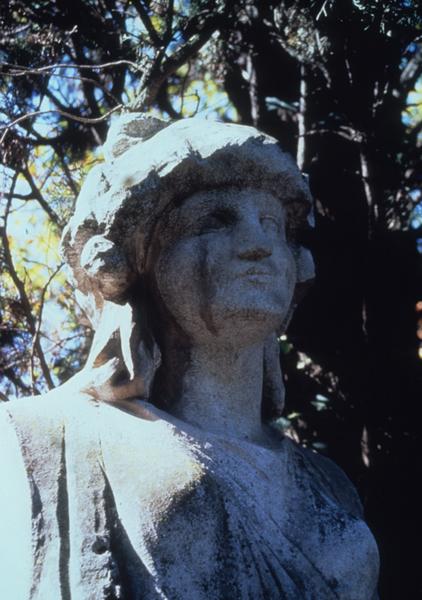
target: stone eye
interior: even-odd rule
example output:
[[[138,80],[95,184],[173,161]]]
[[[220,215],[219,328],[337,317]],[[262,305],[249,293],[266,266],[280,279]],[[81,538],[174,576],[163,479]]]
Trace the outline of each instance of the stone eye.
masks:
[[[228,209],[223,208],[217,209],[206,215],[202,221],[201,226],[200,233],[205,233],[221,229],[232,226],[236,218],[234,212]]]
[[[281,224],[279,220],[279,219],[274,216],[270,215],[263,215],[260,220],[262,226],[264,230],[268,233],[274,232],[276,233],[280,232],[281,228]]]

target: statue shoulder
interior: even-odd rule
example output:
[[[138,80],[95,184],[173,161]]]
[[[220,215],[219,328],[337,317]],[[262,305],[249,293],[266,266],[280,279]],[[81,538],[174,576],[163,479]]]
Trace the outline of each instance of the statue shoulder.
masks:
[[[356,488],[341,468],[335,464],[332,460],[312,450],[303,447],[289,439],[289,445],[297,463],[299,469],[303,469],[311,480],[313,485],[317,486],[330,496],[349,513],[358,518],[363,519],[363,507]]]
[[[27,470],[21,441],[8,409],[14,402],[3,403],[0,407],[0,479],[2,490],[0,497],[0,570],[0,598],[28,598],[31,581],[32,559],[31,549],[32,545],[32,525],[31,521],[32,507],[32,492]]]
[[[12,400],[0,406],[0,480],[2,484],[0,501],[0,598],[46,598],[60,595],[62,571],[62,544],[69,532],[63,529],[69,509],[69,501],[77,501],[67,495],[67,485],[71,476],[73,493],[83,506],[79,510],[79,520],[83,522],[83,515],[92,509],[97,516],[99,508],[89,494],[96,494],[96,488],[90,488],[93,478],[91,472],[94,462],[88,454],[97,444],[93,435],[85,445],[85,437],[80,440],[79,427],[84,424],[87,433],[91,422],[88,417],[95,415],[95,407],[90,398],[69,390],[58,388],[43,396]],[[72,466],[71,472],[67,472],[68,460]],[[90,476],[84,478],[85,472]]]
[[[6,444],[6,431],[8,440],[14,434],[27,466],[38,460],[45,462],[47,456],[51,457],[51,453],[61,449],[66,422],[71,414],[77,414],[78,408],[82,403],[88,407],[92,404],[87,397],[77,393],[73,393],[63,386],[57,388],[46,394],[24,398],[15,399],[4,403],[0,406],[0,437],[2,446]]]
[[[0,407],[1,422],[3,427],[4,423],[23,424],[37,423],[37,427],[42,427],[45,418],[49,421],[55,417],[59,418],[60,411],[57,400],[57,395],[54,389],[54,393],[48,393],[41,395],[22,398],[15,398],[7,402],[2,403]]]
[[[16,428],[32,430],[35,436],[39,433],[45,433],[48,428],[59,428],[63,420],[64,410],[64,404],[67,399],[60,393],[61,388],[56,388],[50,392],[37,396],[33,396],[22,398],[16,398],[2,404],[0,408],[0,418],[1,426],[5,426],[6,423],[13,424]]]

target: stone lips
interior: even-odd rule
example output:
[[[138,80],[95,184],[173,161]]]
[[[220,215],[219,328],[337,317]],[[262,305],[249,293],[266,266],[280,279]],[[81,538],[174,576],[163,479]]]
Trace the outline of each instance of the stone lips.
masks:
[[[200,190],[231,187],[263,189],[280,198],[288,212],[289,231],[298,268],[298,282],[313,279],[313,262],[308,251],[294,244],[295,230],[309,225],[311,209],[311,197],[307,184],[289,155],[282,151],[275,139],[247,126],[221,123],[195,118],[181,120],[167,124],[155,118],[148,118],[139,113],[123,114],[110,130],[104,149],[105,162],[92,169],[83,186],[77,202],[75,213],[64,232],[62,240],[62,254],[70,267],[76,284],[82,294],[91,297],[91,308],[86,311],[92,320],[104,299],[119,303],[125,302],[128,289],[145,264],[149,244],[158,220],[172,206]]]

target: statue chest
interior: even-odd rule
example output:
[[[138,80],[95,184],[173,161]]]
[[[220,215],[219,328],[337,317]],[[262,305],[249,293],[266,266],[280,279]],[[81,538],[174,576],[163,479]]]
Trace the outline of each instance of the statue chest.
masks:
[[[32,591],[23,597],[40,600],[50,597],[94,598],[100,600],[229,600],[233,599],[342,600],[374,600],[379,557],[373,537],[361,519],[355,491],[342,472],[331,463],[284,440],[276,451],[202,432],[186,433],[161,418],[145,420],[109,407],[94,407],[73,402],[72,409],[44,420],[40,431],[33,427],[39,415],[24,410],[11,414],[16,433],[16,451],[20,456],[22,476],[19,492],[32,506],[31,519],[21,519],[16,526],[16,540],[32,539],[32,566],[26,573]],[[26,541],[19,552],[22,557],[29,545]]]
[[[298,599],[341,598],[353,600],[371,600],[376,584],[378,557],[375,543],[365,523],[341,504],[314,468],[287,440],[281,443],[279,450],[270,450],[249,444],[210,436],[208,441],[185,434],[159,420],[143,423],[141,432],[126,425],[119,436],[117,428],[105,444],[102,432],[104,467],[113,497],[112,531],[114,555],[120,557],[120,573],[130,598],[208,599],[239,598],[281,598]]]

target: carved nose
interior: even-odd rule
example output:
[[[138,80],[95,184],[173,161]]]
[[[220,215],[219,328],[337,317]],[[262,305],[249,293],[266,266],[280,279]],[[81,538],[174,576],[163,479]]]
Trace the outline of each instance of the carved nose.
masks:
[[[263,229],[258,217],[253,216],[249,217],[247,216],[239,222],[236,233],[235,242],[237,249],[237,257],[243,260],[259,261],[272,255],[272,244],[267,235]]]

